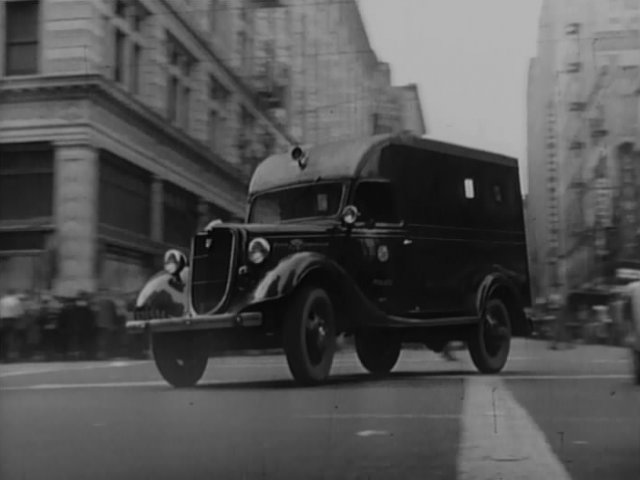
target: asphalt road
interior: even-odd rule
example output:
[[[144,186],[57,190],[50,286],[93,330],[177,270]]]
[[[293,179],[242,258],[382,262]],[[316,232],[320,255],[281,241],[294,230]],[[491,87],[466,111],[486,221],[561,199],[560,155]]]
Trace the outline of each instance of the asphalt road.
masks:
[[[152,362],[133,361],[0,365],[0,480],[146,479],[500,479],[640,479],[640,388],[632,386],[627,352],[623,349],[585,346],[565,351],[550,351],[539,341],[516,341],[506,372],[499,376],[476,375],[466,352],[458,352],[459,360],[451,363],[428,351],[405,351],[392,377],[375,380],[366,375],[352,352],[342,352],[336,359],[331,383],[310,389],[293,386],[283,356],[251,356],[211,359],[205,378],[197,388],[175,391],[161,380]]]

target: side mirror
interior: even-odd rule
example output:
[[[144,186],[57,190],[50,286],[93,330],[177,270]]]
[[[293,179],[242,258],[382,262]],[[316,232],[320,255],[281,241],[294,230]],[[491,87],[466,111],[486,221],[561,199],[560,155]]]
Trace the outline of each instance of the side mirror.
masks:
[[[164,270],[171,275],[175,277],[178,277],[182,271],[187,265],[188,261],[186,255],[180,251],[176,249],[170,249],[165,253],[164,258]]]
[[[347,205],[343,210],[341,216],[343,224],[349,226],[353,226],[360,216],[360,213],[356,206],[352,205]]]

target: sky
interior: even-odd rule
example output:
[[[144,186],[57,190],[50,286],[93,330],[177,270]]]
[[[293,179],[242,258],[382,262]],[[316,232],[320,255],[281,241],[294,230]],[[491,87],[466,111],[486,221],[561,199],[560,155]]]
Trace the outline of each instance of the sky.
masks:
[[[380,60],[391,64],[393,84],[417,83],[420,91],[424,115],[429,131],[426,136],[518,157],[521,161],[521,170],[525,170],[526,150],[526,106],[527,76],[529,61],[536,51],[538,21],[542,0],[358,0],[370,41]]]

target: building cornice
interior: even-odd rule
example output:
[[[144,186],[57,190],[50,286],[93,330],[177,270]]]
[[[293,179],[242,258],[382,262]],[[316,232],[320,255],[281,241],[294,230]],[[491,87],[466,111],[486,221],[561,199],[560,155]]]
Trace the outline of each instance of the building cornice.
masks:
[[[200,166],[219,174],[236,183],[239,188],[245,188],[249,180],[245,172],[231,164],[211,151],[201,143],[167,122],[167,120],[147,106],[124,91],[102,76],[97,74],[14,77],[0,78],[0,103],[5,104],[48,99],[80,99],[84,98],[106,100],[108,104],[124,110],[132,119],[136,119],[149,128],[167,143],[171,143],[186,153]]]

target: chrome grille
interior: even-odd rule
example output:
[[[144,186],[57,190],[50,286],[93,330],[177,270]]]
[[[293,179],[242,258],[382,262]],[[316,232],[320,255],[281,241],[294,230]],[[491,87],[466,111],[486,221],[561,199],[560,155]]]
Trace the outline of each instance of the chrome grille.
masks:
[[[229,229],[217,228],[207,234],[198,235],[194,238],[191,278],[191,299],[193,308],[197,314],[205,314],[220,307],[224,301],[232,279],[231,274],[234,263],[234,233]]]

